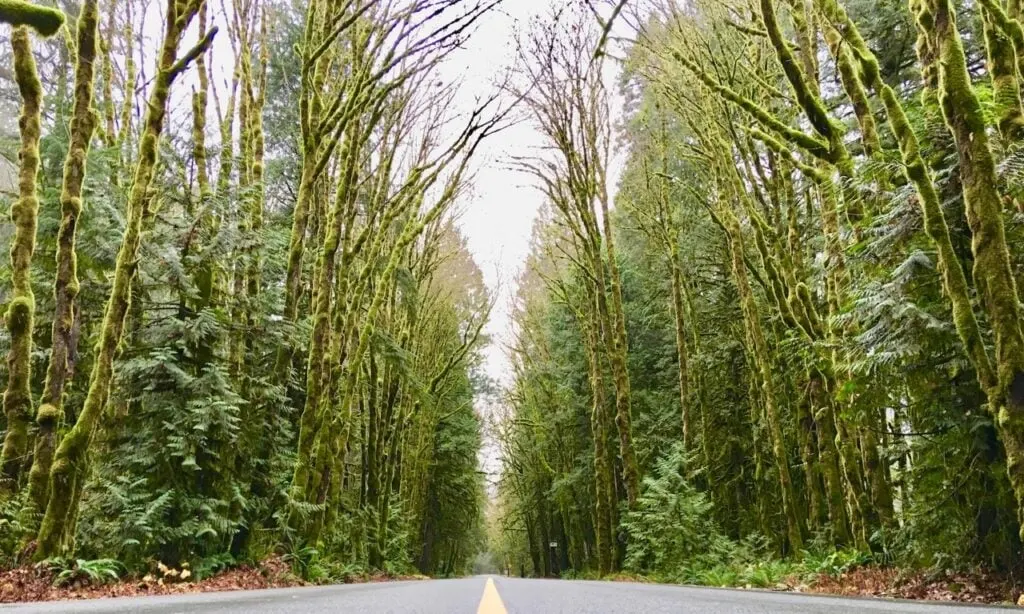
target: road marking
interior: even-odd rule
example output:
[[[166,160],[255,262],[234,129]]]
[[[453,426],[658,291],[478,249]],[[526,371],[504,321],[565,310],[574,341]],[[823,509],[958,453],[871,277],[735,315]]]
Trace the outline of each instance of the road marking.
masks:
[[[477,614],[507,614],[506,610],[492,578],[488,578],[483,593],[480,603],[478,607]]]

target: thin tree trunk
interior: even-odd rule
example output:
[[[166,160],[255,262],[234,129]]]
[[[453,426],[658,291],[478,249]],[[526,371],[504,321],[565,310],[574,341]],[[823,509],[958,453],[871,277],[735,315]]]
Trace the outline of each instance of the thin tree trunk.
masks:
[[[42,88],[34,59],[28,27],[20,26],[14,29],[11,36],[16,81],[22,100],[19,124],[21,139],[18,180],[19,196],[11,208],[11,218],[16,230],[10,249],[13,292],[6,316],[6,322],[10,337],[10,346],[7,358],[8,370],[8,384],[3,396],[3,404],[7,422],[7,430],[0,455],[0,494],[17,490],[29,445],[28,428],[32,417],[31,382],[31,357],[35,310],[35,300],[31,285],[31,263],[35,247],[38,207],[36,180],[40,165],[39,147],[42,97]]]
[[[99,13],[97,0],[85,0],[80,11],[77,29],[77,56],[75,80],[75,94],[69,148],[64,164],[61,203],[61,222],[57,237],[56,273],[54,288],[55,305],[51,339],[51,351],[42,400],[36,417],[39,427],[29,482],[29,500],[35,512],[41,512],[45,507],[48,496],[49,475],[56,444],[56,430],[63,414],[63,398],[66,381],[71,374],[71,361],[76,351],[75,324],[76,301],[79,290],[75,241],[79,216],[82,210],[82,190],[87,171],[86,162],[96,122],[92,110],[94,71]]]
[[[42,559],[58,554],[77,512],[78,502],[75,493],[80,492],[86,469],[88,450],[108,399],[113,377],[113,361],[120,342],[129,305],[131,288],[137,267],[142,226],[149,187],[156,169],[159,145],[172,83],[198,55],[206,51],[216,32],[216,27],[182,58],[178,59],[178,47],[181,36],[198,10],[198,2],[191,2],[184,6],[177,0],[168,0],[164,38],[144,124],[133,185],[129,199],[125,233],[117,257],[111,294],[108,300],[87,395],[77,422],[60,443],[52,465],[49,499],[38,537],[37,558]]]

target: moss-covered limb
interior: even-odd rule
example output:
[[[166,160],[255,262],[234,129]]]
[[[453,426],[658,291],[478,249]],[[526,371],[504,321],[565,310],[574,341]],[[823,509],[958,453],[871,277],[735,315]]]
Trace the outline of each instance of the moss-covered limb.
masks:
[[[777,20],[773,0],[760,0],[761,14],[770,40],[799,105],[817,133],[828,142],[829,152],[828,160],[834,164],[847,176],[852,176],[852,161],[842,141],[844,131],[840,125],[832,120],[822,100],[815,93],[802,71],[788,43],[783,36]]]
[[[990,72],[992,72],[993,85],[997,86],[997,71],[1004,87],[1009,87],[1009,77],[1013,77],[1017,82],[1023,74],[1020,69],[1024,67],[1024,25],[1021,21],[1020,1],[1011,0],[1005,9],[1000,2],[993,0],[979,0],[983,13],[983,24],[986,29],[984,33],[989,54]],[[1014,99],[1009,98],[1009,92],[1004,90],[1006,98],[1003,104],[1011,104]],[[994,89],[998,103],[1000,99],[1000,89]],[[989,41],[990,27],[993,31],[994,41]],[[1021,106],[1019,92],[1016,99],[1018,108]],[[1005,118],[1000,117],[1001,124]],[[1015,130],[1014,134],[1020,135]],[[996,43],[994,48],[992,42]]]
[[[21,26],[26,26],[31,28],[40,35],[46,37],[52,36],[60,30],[64,23],[65,18],[63,13],[56,9],[37,5],[21,0],[0,0],[0,23],[5,23],[16,27]]]
[[[992,85],[1000,135],[1008,145],[1020,140],[1024,133],[1024,114],[1022,110],[1017,71],[1017,59],[1014,47],[1006,33],[995,23],[996,17],[991,9],[982,9],[983,32],[987,55],[987,66]]]
[[[787,0],[796,34],[800,60],[803,73],[807,78],[807,85],[815,95],[820,95],[818,57],[817,59],[818,47],[813,14],[808,0]],[[765,35],[770,36],[766,29]]]
[[[99,41],[99,47],[102,59],[101,77],[102,81],[104,127],[102,131],[101,138],[106,147],[113,147],[117,140],[116,115],[116,107],[113,96],[113,86],[114,76],[111,45],[116,29],[116,20],[118,0],[111,0],[106,7],[108,20],[107,20],[104,35]]]
[[[838,199],[833,179],[822,169],[802,162],[782,143],[773,137],[757,129],[752,129],[751,135],[762,142],[810,179],[821,191],[821,216],[826,238],[826,254],[831,264],[828,268],[830,294],[830,307],[834,313],[838,308],[839,295],[836,291],[839,285],[838,280],[843,268],[842,264],[843,258],[839,237],[839,220],[836,205]],[[788,306],[801,330],[811,339],[822,339],[825,334],[825,326],[815,308],[808,289],[804,285],[802,293],[799,282],[795,284],[795,278],[788,283],[790,291],[787,295]]]
[[[196,72],[198,79],[198,86],[192,96],[192,120],[193,156],[201,206],[205,207],[205,202],[211,194],[211,189],[207,161],[206,132],[206,116],[208,107],[209,80],[206,68],[205,58],[201,55],[196,60]],[[199,15],[199,32],[201,37],[206,35],[207,29],[207,6],[205,1],[200,8]]]
[[[10,336],[10,346],[7,357],[8,383],[3,396],[4,411],[7,419],[7,431],[0,454],[0,492],[16,490],[29,445],[28,429],[32,416],[31,383],[31,357],[35,310],[35,301],[31,286],[31,262],[35,248],[38,208],[36,181],[40,165],[39,143],[40,139],[41,107],[43,94],[27,27],[21,26],[14,29],[11,38],[16,82],[22,99],[19,126],[21,141],[19,152],[18,197],[12,206],[10,215],[14,226],[14,236],[10,247],[12,295],[6,315],[6,323]]]
[[[80,10],[77,27],[77,44],[73,112],[71,121],[69,147],[64,163],[61,197],[61,221],[57,236],[56,274],[54,285],[54,313],[51,336],[51,351],[41,403],[36,419],[40,428],[30,475],[29,500],[41,512],[46,503],[49,472],[56,442],[56,428],[63,411],[64,388],[71,371],[70,359],[75,353],[74,321],[79,285],[77,271],[76,238],[78,221],[82,211],[82,194],[89,148],[96,125],[96,117],[92,110],[94,73],[99,15],[98,0],[85,0]]]
[[[832,119],[820,95],[815,93],[816,87],[811,86],[794,58],[792,50],[782,34],[774,8],[774,0],[760,0],[762,19],[775,52],[799,105],[816,132],[828,143],[827,155],[818,157],[834,166],[844,180],[842,192],[846,216],[855,226],[855,232],[858,232],[857,224],[863,219],[866,213],[862,201],[852,187],[855,171],[853,159],[849,153],[844,141],[845,130],[840,123]]]
[[[160,137],[163,131],[171,85],[185,68],[178,58],[178,47],[182,35],[199,8],[194,1],[183,5],[179,0],[168,0],[164,35],[142,131],[134,180],[128,201],[126,225],[116,262],[111,293],[107,303],[86,397],[77,421],[57,448],[51,472],[49,499],[38,535],[36,556],[42,559],[59,554],[77,513],[78,501],[75,493],[80,491],[86,468],[88,450],[108,399],[113,377],[113,363],[121,338],[131,298],[131,286],[137,267],[142,228],[150,184],[156,169]],[[215,29],[183,57],[194,57],[211,43]]]
[[[830,152],[829,144],[789,126],[763,109],[755,103],[715,80],[696,64],[681,54],[677,52],[672,56],[713,91],[742,109],[767,128],[778,134],[794,145],[821,159],[829,159]]]
[[[135,105],[135,94],[138,78],[136,62],[135,35],[135,26],[132,2],[125,2],[125,21],[122,36],[125,46],[123,98],[121,102],[116,143],[116,149],[117,161],[127,168],[132,162],[129,149],[134,129],[133,120]]]
[[[256,90],[250,115],[251,127],[251,165],[250,176],[252,184],[251,195],[247,209],[251,231],[256,238],[261,235],[264,223],[265,191],[264,181],[265,167],[265,141],[263,117],[266,102],[267,78],[269,67],[269,44],[267,32],[267,12],[263,11],[261,15],[260,56],[260,66],[256,79]],[[251,301],[258,297],[262,283],[262,251],[254,240],[254,247],[250,252],[248,259],[247,281],[248,283],[247,294]]]
[[[845,45],[841,34],[833,27],[827,26],[825,30],[825,40],[836,63],[843,88],[850,100],[860,129],[861,139],[867,157],[873,157],[882,151],[876,122],[862,81],[855,65],[855,61],[849,48]]]

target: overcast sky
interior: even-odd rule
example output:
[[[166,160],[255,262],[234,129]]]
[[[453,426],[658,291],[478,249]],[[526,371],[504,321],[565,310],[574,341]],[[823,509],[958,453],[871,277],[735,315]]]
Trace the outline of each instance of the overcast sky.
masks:
[[[488,375],[508,384],[509,370],[502,343],[509,340],[511,300],[514,295],[516,278],[528,253],[532,224],[544,199],[522,174],[508,168],[510,156],[528,154],[540,144],[539,136],[528,123],[519,123],[485,141],[482,147],[472,195],[464,205],[460,225],[476,262],[483,272],[488,288],[498,297],[487,331],[492,341],[486,350]],[[515,60],[517,34],[529,27],[530,18],[546,12],[549,0],[506,0],[501,7],[482,18],[479,28],[466,47],[451,60],[450,68],[464,79],[465,86],[460,94],[470,106],[476,97],[487,95]]]
[[[511,320],[512,302],[517,290],[516,283],[529,252],[532,227],[544,200],[530,177],[509,168],[511,157],[534,155],[543,144],[543,138],[528,120],[516,124],[484,142],[481,148],[472,195],[463,204],[459,224],[490,291],[496,295],[496,304],[487,328],[491,343],[484,349],[486,373],[504,387],[512,383],[511,364],[505,349],[515,335]],[[465,80],[459,103],[469,110],[477,99],[493,92],[496,83],[516,61],[516,39],[530,28],[532,19],[548,15],[553,4],[560,5],[568,0],[505,0],[500,8],[485,16],[467,46],[453,57],[446,68],[453,77]],[[487,437],[480,458],[488,475],[492,494],[500,468],[499,451],[493,437]],[[613,195],[621,158],[614,155],[608,171]],[[488,419],[493,413],[486,399],[478,399],[477,410]],[[613,84],[617,68],[612,60],[606,63],[606,83]],[[612,101],[613,114],[621,107],[619,101]]]
[[[516,292],[516,282],[529,251],[532,227],[544,200],[530,177],[509,168],[510,157],[535,154],[544,141],[529,121],[518,123],[489,139],[482,146],[472,197],[463,205],[460,225],[476,262],[483,272],[488,287],[498,297],[487,331],[492,342],[485,350],[487,373],[504,385],[511,382],[509,361],[504,349],[513,332],[510,319],[512,300]],[[465,48],[453,57],[448,68],[464,79],[465,86],[460,94],[466,107],[471,107],[476,98],[491,93],[496,83],[516,61],[516,39],[530,28],[532,19],[549,15],[551,6],[567,0],[505,0],[499,8],[482,18],[478,29]],[[606,62],[606,78],[614,79],[614,62]],[[612,160],[609,176],[615,181],[618,160]],[[613,113],[619,103],[613,101]]]

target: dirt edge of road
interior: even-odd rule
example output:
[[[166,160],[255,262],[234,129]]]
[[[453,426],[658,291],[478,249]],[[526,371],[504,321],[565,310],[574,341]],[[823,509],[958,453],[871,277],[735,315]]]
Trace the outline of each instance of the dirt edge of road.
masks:
[[[63,586],[53,586],[58,574],[41,566],[28,566],[0,571],[0,603],[32,602],[142,596],[149,596],[309,586],[314,585],[303,580],[293,573],[290,565],[280,557],[273,557],[254,565],[241,565],[198,581],[188,581],[189,574],[182,580],[182,569],[169,576],[158,572],[141,577],[127,577],[114,582],[95,584],[86,578],[70,582]],[[424,576],[404,575],[370,574],[346,577],[343,583],[360,583],[424,579]]]

